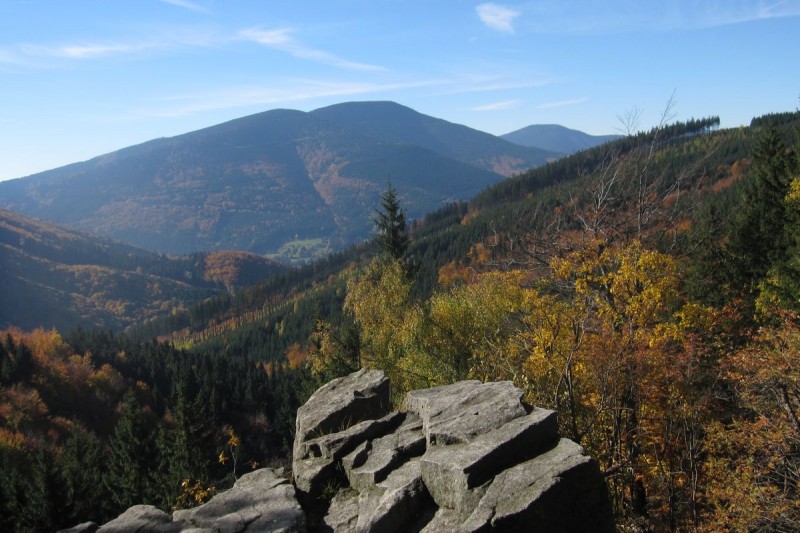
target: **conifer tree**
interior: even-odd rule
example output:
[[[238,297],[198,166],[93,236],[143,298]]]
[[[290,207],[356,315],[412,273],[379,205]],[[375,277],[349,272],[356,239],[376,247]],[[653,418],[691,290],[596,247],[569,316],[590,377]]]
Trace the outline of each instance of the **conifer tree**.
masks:
[[[110,445],[108,467],[106,474],[105,483],[111,494],[114,504],[123,509],[133,505],[147,503],[150,499],[152,486],[150,465],[156,458],[152,435],[144,419],[139,402],[134,391],[127,392],[123,399],[121,416],[116,426]]]
[[[752,157],[751,179],[749,188],[745,192],[740,213],[735,222],[730,244],[730,250],[734,257],[735,271],[733,275],[734,279],[744,285],[752,287],[762,279],[772,265],[784,259],[788,243],[787,226],[786,199],[791,179],[792,160],[789,156],[788,146],[777,130],[770,126],[757,142]]]
[[[396,191],[390,182],[387,189],[383,194],[380,201],[380,208],[375,210],[377,216],[374,220],[378,230],[378,240],[383,251],[393,260],[403,259],[409,244],[406,225],[405,212],[400,206]]]
[[[62,456],[59,465],[60,475],[64,488],[63,493],[57,496],[66,512],[64,525],[73,525],[88,517],[97,522],[101,522],[111,518],[107,501],[102,484],[97,481],[101,479],[105,462],[103,454],[103,448],[99,440],[95,435],[76,424],[71,430],[64,444]]]

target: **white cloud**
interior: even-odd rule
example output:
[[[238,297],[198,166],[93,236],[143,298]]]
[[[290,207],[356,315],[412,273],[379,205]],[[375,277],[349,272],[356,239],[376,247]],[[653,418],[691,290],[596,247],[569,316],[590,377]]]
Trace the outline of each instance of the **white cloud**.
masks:
[[[490,28],[500,31],[511,33],[515,32],[512,25],[513,20],[520,15],[520,12],[507,7],[492,3],[485,3],[477,6],[476,9],[478,15],[482,22]]]
[[[337,67],[351,70],[374,71],[382,71],[387,70],[380,66],[350,61],[337,56],[328,52],[307,47],[298,42],[292,35],[295,31],[289,27],[270,30],[250,29],[242,30],[237,34],[240,39],[257,43],[270,48],[285,52],[296,58],[315,61]]]
[[[473,111],[493,111],[509,109],[515,107],[519,104],[520,100],[516,99],[511,99],[513,100],[508,100],[496,102],[474,107],[470,109]]]
[[[14,64],[42,68],[58,66],[52,60],[88,60],[155,50],[162,50],[179,47],[203,47],[218,43],[233,40],[229,37],[222,36],[209,31],[203,31],[174,29],[169,34],[165,33],[142,39],[116,42],[108,41],[89,41],[53,44],[43,44],[23,43],[0,49],[0,63]]]
[[[593,0],[539,0],[526,4],[526,31],[544,34],[574,34],[601,35],[634,32],[640,33],[685,30],[696,30],[759,20],[800,16],[800,0],[767,1],[763,0],[745,0],[734,2],[727,0],[705,0],[701,2],[682,0],[671,0],[667,2],[644,2],[632,0],[608,0],[604,2]]]
[[[584,97],[580,98],[551,102],[544,103],[537,106],[538,109],[549,109],[574,105],[580,104],[589,101],[589,97]]]
[[[206,8],[188,0],[160,0],[161,2],[182,8],[205,13],[210,12]]]
[[[144,50],[155,46],[150,43],[126,44],[112,44],[89,43],[85,44],[68,44],[52,46],[45,46],[26,44],[20,45],[19,49],[22,54],[28,56],[79,59],[85,59],[123,53],[129,53]]]

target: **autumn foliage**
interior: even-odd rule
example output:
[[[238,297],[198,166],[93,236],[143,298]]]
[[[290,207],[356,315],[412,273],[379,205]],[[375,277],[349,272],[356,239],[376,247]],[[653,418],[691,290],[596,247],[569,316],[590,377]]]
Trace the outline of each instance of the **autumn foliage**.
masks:
[[[741,182],[749,169],[752,193],[743,193],[740,221],[765,213],[775,222],[758,230],[760,257],[747,252],[747,240],[757,231],[743,221],[713,235],[694,222],[700,190],[690,189],[691,172],[652,174],[652,149],[613,157],[592,186],[552,211],[550,220],[522,235],[494,234],[472,248],[471,254],[438,268],[439,287],[423,299],[414,298],[414,284],[398,261],[375,259],[349,281],[345,307],[357,330],[358,342],[337,346],[339,357],[388,371],[397,398],[406,390],[464,379],[511,380],[524,390],[527,402],[557,410],[562,434],[583,445],[602,467],[621,531],[798,531],[800,525],[800,322],[796,313],[800,304],[800,221],[797,153],[768,130],[751,164],[737,163],[730,172],[730,183]],[[318,371],[331,361],[329,349],[339,333],[328,326],[317,331],[317,351],[310,356]],[[697,288],[710,282],[716,293]]]

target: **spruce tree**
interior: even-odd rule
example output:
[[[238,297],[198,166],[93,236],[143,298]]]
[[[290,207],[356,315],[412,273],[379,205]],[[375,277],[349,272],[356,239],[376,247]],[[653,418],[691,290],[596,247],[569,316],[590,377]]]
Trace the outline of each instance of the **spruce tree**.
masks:
[[[383,194],[380,201],[380,208],[375,210],[377,216],[374,220],[378,230],[378,240],[383,251],[393,260],[400,260],[404,258],[409,244],[404,210],[400,206],[396,191],[390,183],[387,189]]]
[[[734,259],[733,279],[745,286],[754,287],[766,274],[772,265],[784,260],[788,246],[786,198],[791,180],[792,160],[786,143],[778,131],[770,126],[757,142],[752,155],[753,162],[750,173],[750,183],[743,196],[741,209],[733,227],[729,249]]]
[[[151,471],[151,464],[157,464],[156,451],[150,429],[143,416],[139,402],[134,391],[130,389],[124,397],[120,419],[117,423],[110,444],[108,467],[105,479],[106,486],[111,493],[113,503],[121,510],[136,504],[148,503],[152,492]]]

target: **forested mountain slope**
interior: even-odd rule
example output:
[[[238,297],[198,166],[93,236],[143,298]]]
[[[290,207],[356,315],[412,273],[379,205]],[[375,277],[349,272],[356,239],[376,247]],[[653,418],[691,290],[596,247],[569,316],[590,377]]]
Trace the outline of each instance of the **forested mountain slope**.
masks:
[[[273,261],[252,254],[220,252],[180,257],[169,257],[39,220],[28,218],[6,210],[0,210],[0,266],[3,297],[0,301],[0,327],[13,326],[28,330],[38,327],[53,328],[66,331],[77,326],[109,328],[117,330],[160,314],[187,308],[194,303],[215,294],[258,282],[285,269]]]
[[[171,138],[159,139],[25,178],[0,183],[0,207],[115,238],[157,252],[174,253],[232,249],[270,255],[289,264],[319,257],[370,236],[372,209],[389,180],[400,190],[410,217],[419,217],[451,201],[467,199],[511,173],[544,163],[549,154],[514,145],[490,135],[416,113],[396,104],[355,103],[310,113],[288,110],[273,110]],[[429,135],[407,134],[422,129]],[[381,133],[393,129],[398,135]]]
[[[447,156],[506,176],[540,166],[561,156],[564,152],[531,145],[519,146],[487,133],[423,114],[393,102],[350,102],[330,106],[312,111],[311,115],[335,122],[361,134],[385,141],[426,147]]]

